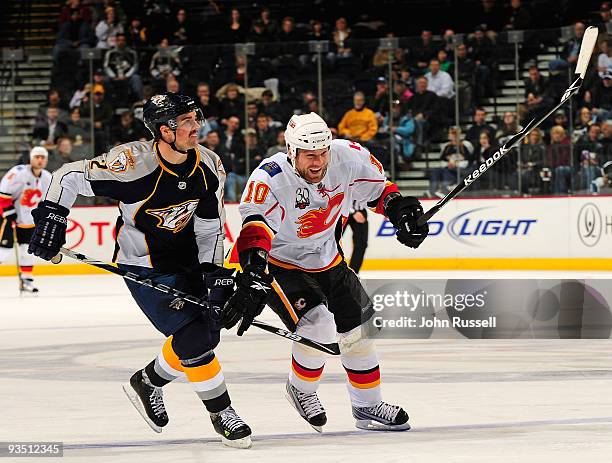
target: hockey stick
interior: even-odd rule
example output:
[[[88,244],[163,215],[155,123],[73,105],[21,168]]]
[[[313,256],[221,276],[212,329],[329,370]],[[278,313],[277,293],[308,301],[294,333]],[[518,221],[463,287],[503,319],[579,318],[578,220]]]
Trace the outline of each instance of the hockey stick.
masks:
[[[166,285],[157,283],[150,279],[125,270],[105,262],[90,258],[80,253],[75,252],[69,249],[62,247],[58,256],[65,255],[79,261],[110,272],[141,285],[147,286],[164,293],[173,295],[179,300],[188,302],[204,308],[208,308],[208,304],[206,300],[202,299]],[[332,355],[339,355],[340,351],[337,343],[320,343],[283,329],[275,327],[266,323],[257,320],[253,320],[252,325],[269,332]],[[52,263],[59,263],[57,256],[52,259]]]
[[[588,65],[590,61],[592,52],[597,40],[598,30],[596,27],[588,27],[585,32],[583,38],[576,67],[576,73],[578,76],[575,80],[564,93],[559,103],[554,107],[545,115],[539,119],[533,119],[518,133],[511,138],[490,157],[483,162],[480,166],[467,176],[450,192],[417,220],[417,225],[422,226],[428,221],[444,206],[458,195],[480,177],[498,161],[510,152],[512,148],[519,144],[531,131],[539,125],[573,96],[578,93],[584,78]]]
[[[12,224],[13,230],[12,229],[13,237],[13,245],[15,252],[15,260],[17,269],[17,273],[19,285],[19,294],[21,298],[23,295],[23,284],[21,268],[20,262],[19,251],[19,244],[17,240],[17,231],[16,224]]]

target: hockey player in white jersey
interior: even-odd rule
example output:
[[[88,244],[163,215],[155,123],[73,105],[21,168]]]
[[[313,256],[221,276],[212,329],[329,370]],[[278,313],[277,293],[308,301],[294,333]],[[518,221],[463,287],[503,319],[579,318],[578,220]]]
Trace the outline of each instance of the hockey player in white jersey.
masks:
[[[356,275],[347,267],[339,241],[343,225],[354,202],[367,204],[378,213],[386,215],[397,230],[397,239],[406,246],[417,248],[428,234],[428,226],[417,227],[417,221],[424,211],[416,198],[402,196],[395,185],[387,180],[381,163],[364,147],[348,140],[334,140],[325,122],[315,113],[291,117],[285,133],[288,154],[279,153],[263,161],[251,175],[241,200],[240,209],[243,225],[235,246],[234,260],[239,260],[243,272],[237,276],[238,288],[224,308],[224,325],[229,329],[241,320],[237,335],[242,335],[266,304],[273,308],[290,330],[323,343],[338,341],[356,426],[363,429],[409,430],[408,414],[399,406],[382,401],[378,360],[373,341],[362,336],[361,327],[373,314],[372,304]],[[325,411],[316,393],[325,363],[324,353],[293,342],[291,368],[286,388],[287,398],[305,420],[319,433],[326,422]]]
[[[34,286],[32,273],[34,264],[34,257],[26,251],[34,228],[34,223],[31,212],[41,200],[51,181],[51,174],[45,169],[48,161],[48,151],[43,147],[34,147],[30,152],[30,164],[17,165],[9,170],[0,182],[0,263],[4,262],[12,252],[14,241],[14,235],[17,239],[20,272],[20,292],[38,293],[38,289]],[[15,235],[12,231],[15,226]]]

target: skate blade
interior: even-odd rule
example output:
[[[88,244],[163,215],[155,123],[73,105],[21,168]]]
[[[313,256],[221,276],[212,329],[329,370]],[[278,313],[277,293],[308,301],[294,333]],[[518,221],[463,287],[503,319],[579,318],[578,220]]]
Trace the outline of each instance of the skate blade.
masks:
[[[133,392],[133,390],[129,384],[122,385],[123,390],[130,401],[152,430],[158,433],[162,433],[162,428],[154,423],[150,419],[147,415],[145,410],[141,403],[139,398],[137,394]]]
[[[247,449],[252,446],[252,441],[251,436],[245,436],[247,437],[231,440],[228,439],[221,435],[221,440],[223,445],[234,448]]]
[[[322,433],[323,429],[322,426],[316,426],[309,423],[307,419],[300,413],[300,411],[294,402],[289,392],[285,390],[285,396],[289,402],[292,406],[298,413],[313,429],[319,433]]]
[[[367,420],[356,420],[355,426],[359,429],[371,431],[389,431],[393,432],[411,430],[410,426],[408,422],[400,425],[387,425],[373,421],[374,420],[365,419]]]

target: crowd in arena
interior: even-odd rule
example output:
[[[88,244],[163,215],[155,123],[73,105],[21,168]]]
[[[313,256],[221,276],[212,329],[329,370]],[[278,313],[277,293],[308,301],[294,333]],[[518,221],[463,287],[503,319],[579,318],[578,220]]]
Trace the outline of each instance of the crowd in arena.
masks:
[[[141,121],[142,106],[153,94],[164,91],[185,93],[196,98],[207,120],[199,132],[200,142],[220,155],[228,173],[226,200],[237,201],[248,177],[246,156],[252,169],[265,157],[285,149],[283,129],[291,115],[315,111],[333,128],[334,136],[350,138],[369,148],[388,168],[393,155],[397,170],[411,170],[414,160],[424,160],[433,142],[441,143],[439,161],[429,167],[430,194],[444,194],[465,170],[482,162],[532,118],[546,113],[560,100],[575,62],[586,26],[595,25],[602,31],[595,55],[596,65],[571,108],[560,109],[526,139],[518,156],[504,158],[481,183],[480,188],[529,194],[563,194],[579,190],[596,191],[595,180],[602,175],[601,167],[612,158],[612,42],[607,39],[607,28],[611,23],[610,2],[602,3],[599,13],[574,23],[574,36],[563,44],[559,58],[548,63],[548,77],[541,75],[535,58],[541,47],[559,43],[559,36],[547,31],[526,33],[520,64],[531,63],[519,109],[494,118],[483,107],[497,96],[498,63],[514,56],[514,48],[499,39],[506,30],[528,30],[534,25],[533,13],[519,0],[511,0],[506,10],[496,0],[484,0],[471,30],[457,42],[454,30],[424,31],[416,38],[398,37],[397,48],[388,50],[371,37],[395,38],[397,34],[385,26],[359,23],[351,24],[343,17],[331,18],[331,23],[315,19],[300,22],[289,16],[276,18],[265,6],[249,18],[238,8],[222,11],[215,2],[208,2],[196,19],[166,0],[146,0],[136,7],[131,2],[68,0],[60,12],[57,37],[53,50],[54,70],[47,102],[39,108],[32,134],[34,141],[51,149],[50,168],[55,169],[63,163],[99,154],[120,143],[151,137]],[[307,45],[311,40],[329,40],[329,50],[322,53],[323,79],[323,102],[317,96],[316,55]],[[89,63],[78,50],[92,47],[100,50],[90,85]],[[257,46],[254,55],[235,54],[234,43],[252,42]],[[469,124],[455,126],[455,89],[459,94],[459,116]],[[389,137],[393,137],[395,153],[390,153]],[[389,85],[389,59],[393,82]]]

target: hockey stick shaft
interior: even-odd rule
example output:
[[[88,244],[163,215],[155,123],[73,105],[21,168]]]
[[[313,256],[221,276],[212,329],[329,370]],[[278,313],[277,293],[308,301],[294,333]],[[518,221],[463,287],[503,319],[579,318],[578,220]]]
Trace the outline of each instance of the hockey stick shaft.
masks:
[[[150,278],[142,277],[132,272],[127,271],[105,262],[90,258],[80,253],[61,247],[60,253],[71,258],[104,270],[122,277],[138,284],[152,288],[156,290],[173,296],[179,299],[196,305],[202,308],[208,308],[208,303],[205,299],[194,296],[169,286],[157,283]],[[297,334],[268,324],[257,320],[253,320],[252,325],[281,337],[291,340],[326,353],[333,355],[340,355],[338,343],[333,343],[325,344],[301,336]]]
[[[490,168],[498,161],[505,156],[529,134],[532,130],[538,126],[579,91],[585,75],[597,37],[597,28],[589,27],[585,32],[582,42],[576,68],[577,77],[564,93],[559,103],[546,114],[538,119],[534,118],[518,133],[516,134],[501,147],[489,158],[479,165],[480,166],[467,176],[452,190],[417,220],[417,225],[422,226],[428,221],[451,200],[457,196]]]

